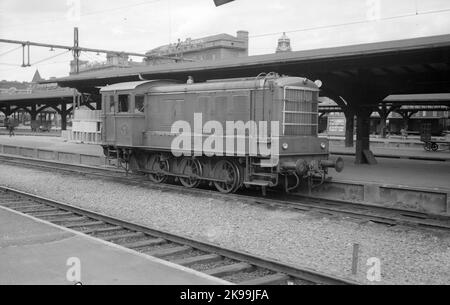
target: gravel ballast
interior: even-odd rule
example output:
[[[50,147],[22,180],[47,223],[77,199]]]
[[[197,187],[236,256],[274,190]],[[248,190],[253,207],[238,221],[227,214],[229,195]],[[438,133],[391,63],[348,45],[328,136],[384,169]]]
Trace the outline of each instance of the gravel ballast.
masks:
[[[425,230],[399,226],[394,227],[336,217],[329,218],[309,213],[268,209],[235,201],[225,201],[220,199],[178,194],[137,186],[131,186],[114,182],[0,164],[0,185],[7,186],[52,199],[61,201],[168,232],[213,243],[237,250],[267,257],[295,265],[354,280],[366,284],[450,284],[450,236],[449,232]],[[381,260],[381,282],[370,282],[367,278],[367,273],[370,267],[366,265],[367,260],[373,256]],[[359,266],[357,275],[352,275],[352,252],[354,243],[360,244]]]

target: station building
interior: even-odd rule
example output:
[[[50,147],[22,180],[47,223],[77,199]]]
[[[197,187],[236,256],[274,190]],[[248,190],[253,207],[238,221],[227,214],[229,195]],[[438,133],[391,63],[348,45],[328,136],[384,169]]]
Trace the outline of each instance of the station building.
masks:
[[[146,64],[155,65],[169,63],[173,63],[173,60],[169,59],[160,59],[161,56],[183,58],[197,61],[231,59],[229,58],[245,57],[249,55],[248,51],[249,43],[249,33],[246,31],[238,31],[235,37],[228,34],[220,34],[197,39],[188,38],[184,41],[178,40],[178,42],[162,46],[149,51],[145,54],[151,59],[146,60]]]
[[[134,60],[129,59],[128,55],[122,54],[108,53],[106,56],[106,62],[94,62],[83,60],[79,60],[79,73],[88,72],[105,70],[120,69],[134,67],[142,66],[143,63],[132,61]],[[70,63],[70,75],[76,74],[76,63],[73,59]]]

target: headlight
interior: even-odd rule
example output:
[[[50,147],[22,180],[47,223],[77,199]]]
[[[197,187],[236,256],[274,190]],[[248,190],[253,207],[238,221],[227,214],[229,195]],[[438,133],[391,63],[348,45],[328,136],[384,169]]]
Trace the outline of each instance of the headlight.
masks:
[[[320,146],[322,150],[325,150],[327,147],[326,143],[321,143]]]
[[[282,148],[284,149],[282,150],[287,150],[289,147],[288,143],[283,143]]]

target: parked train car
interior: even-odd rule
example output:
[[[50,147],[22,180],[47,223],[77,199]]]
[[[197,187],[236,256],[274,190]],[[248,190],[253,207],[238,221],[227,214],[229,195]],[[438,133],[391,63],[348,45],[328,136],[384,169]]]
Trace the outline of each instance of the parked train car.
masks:
[[[114,84],[101,89],[103,106],[102,127],[102,145],[107,156],[118,158],[127,165],[131,171],[145,174],[154,182],[162,183],[175,176],[184,186],[191,188],[198,187],[203,181],[212,184],[222,193],[233,193],[243,187],[260,186],[265,193],[266,188],[282,185],[288,191],[296,188],[304,181],[308,181],[309,185],[323,182],[330,167],[340,171],[344,168],[342,158],[335,161],[329,160],[328,140],[318,139],[318,101],[319,89],[314,82],[304,78],[270,75],[264,77],[207,81],[203,83],[180,84],[173,81],[156,80]],[[240,124],[245,128],[235,128],[232,134],[217,132],[230,124]],[[185,145],[174,147],[174,141]],[[241,143],[247,143],[243,149]],[[254,143],[258,148],[255,152]]]

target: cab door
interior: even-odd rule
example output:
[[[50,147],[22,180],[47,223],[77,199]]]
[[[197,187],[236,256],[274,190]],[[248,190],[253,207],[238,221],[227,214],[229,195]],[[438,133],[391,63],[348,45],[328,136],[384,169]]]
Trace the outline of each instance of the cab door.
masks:
[[[117,97],[117,104],[115,119],[115,136],[117,145],[122,146],[132,146],[132,123],[133,118],[130,112],[131,100],[131,95],[126,92],[121,92],[116,95]]]
[[[104,142],[108,143],[109,144],[115,144],[116,140],[116,126],[115,122],[116,106],[116,99],[115,95],[111,94],[112,95],[106,95],[105,98],[104,116],[103,133],[102,137],[103,135]]]
[[[143,137],[145,129],[145,116],[144,112],[145,98],[145,94],[137,94],[133,92],[122,92],[117,95],[117,104],[115,119],[115,136],[117,145],[122,146],[141,146],[143,141]]]

